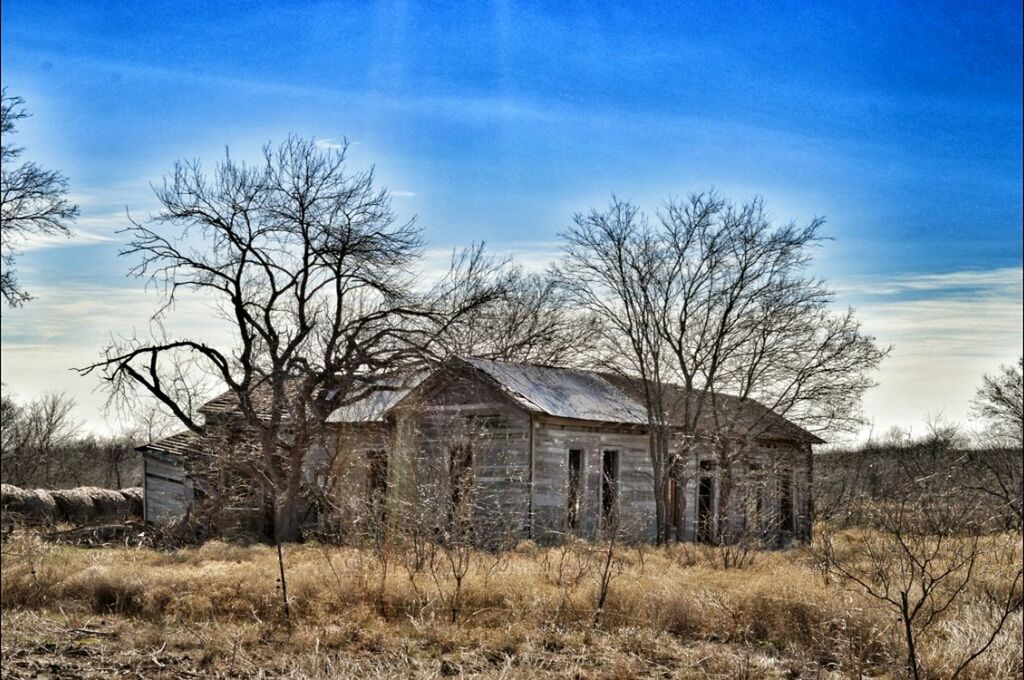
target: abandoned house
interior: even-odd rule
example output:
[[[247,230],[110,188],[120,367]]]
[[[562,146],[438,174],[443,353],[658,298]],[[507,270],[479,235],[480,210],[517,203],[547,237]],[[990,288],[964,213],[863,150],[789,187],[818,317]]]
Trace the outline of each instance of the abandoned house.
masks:
[[[352,526],[394,512],[399,505],[434,527],[451,520],[452,508],[472,498],[471,514],[477,535],[493,541],[496,537],[550,542],[567,535],[595,539],[612,525],[622,541],[652,541],[657,529],[646,411],[628,380],[603,373],[459,357],[329,414],[326,443],[307,457],[309,484],[328,487],[334,511],[352,518]],[[681,527],[684,540],[710,542],[751,530],[776,546],[810,536],[812,445],[823,441],[754,401],[726,397],[732,416],[748,425],[741,455],[729,467],[729,500],[722,501],[723,471],[710,445],[691,445],[679,463],[683,504],[666,497],[667,524]],[[145,519],[158,523],[186,513],[204,483],[190,472],[189,458],[205,455],[222,439],[185,432],[140,447],[145,464]],[[202,406],[209,434],[238,415],[225,394]]]

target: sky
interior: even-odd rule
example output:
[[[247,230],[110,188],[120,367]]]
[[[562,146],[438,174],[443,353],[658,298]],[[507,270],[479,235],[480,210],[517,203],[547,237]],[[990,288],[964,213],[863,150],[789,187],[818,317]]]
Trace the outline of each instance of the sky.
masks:
[[[73,3],[3,0],[0,77],[9,94],[22,96],[32,116],[20,122],[15,142],[26,148],[24,157],[65,173],[81,212],[73,238],[25,242],[16,270],[35,299],[19,310],[2,310],[2,378],[6,388],[25,399],[58,389],[78,400],[78,415],[90,429],[116,427],[123,414],[105,413],[99,381],[70,371],[95,359],[110,337],[145,328],[157,296],[126,274],[132,262],[117,256],[128,214],[143,217],[156,208],[151,189],[178,159],[200,159],[210,168],[228,147],[236,158],[253,158],[263,144],[296,134],[328,147],[347,141],[352,169],[374,167],[401,217],[418,217],[432,258],[476,239],[537,269],[558,256],[559,236],[577,212],[606,204],[613,193],[653,211],[669,198],[713,187],[738,202],[759,195],[779,221],[825,216],[829,239],[817,254],[814,271],[835,286],[837,308],[854,307],[865,331],[892,348],[863,404],[874,435],[896,425],[919,431],[935,416],[962,422],[981,376],[1022,353],[1022,21],[1020,1],[980,3],[465,3]],[[175,313],[176,331],[218,336],[206,309],[185,303]]]

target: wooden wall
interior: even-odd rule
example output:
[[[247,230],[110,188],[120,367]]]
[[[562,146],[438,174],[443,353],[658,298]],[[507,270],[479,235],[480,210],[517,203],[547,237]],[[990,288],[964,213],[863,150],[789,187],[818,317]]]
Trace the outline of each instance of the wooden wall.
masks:
[[[483,545],[508,545],[529,536],[530,472],[530,417],[496,389],[480,379],[465,373],[452,371],[430,382],[415,402],[407,405],[397,416],[393,433],[395,445],[388,466],[396,473],[389,480],[408,521],[438,528],[446,526],[452,496],[451,463],[453,452],[462,446],[472,450],[472,485],[473,527],[477,540]]]
[[[193,495],[191,481],[187,480],[181,462],[176,457],[146,451],[143,455],[144,477],[143,491],[144,505],[144,519],[149,522],[160,523],[169,521],[184,515],[192,501]]]
[[[684,519],[684,535],[686,541],[696,541],[698,537],[698,493],[701,477],[709,478],[713,493],[714,511],[710,519],[713,534],[717,536],[726,529],[723,522],[730,522],[729,530],[735,535],[751,533],[760,527],[771,545],[786,545],[794,538],[810,537],[811,523],[811,478],[812,472],[809,448],[786,442],[759,442],[741,456],[731,468],[732,482],[731,503],[723,512],[723,501],[720,497],[723,471],[716,465],[716,457],[708,447],[699,447],[684,459],[684,470],[686,505]],[[794,523],[791,528],[783,528],[778,525],[784,477],[789,479],[791,511]],[[713,464],[710,469],[700,467],[704,462]],[[761,510],[758,514],[758,497]]]
[[[655,507],[647,435],[637,429],[608,427],[541,416],[535,416],[534,424],[534,535],[538,541],[549,542],[571,533],[590,539],[598,538],[602,514],[602,467],[604,451],[618,451],[618,491],[619,539],[628,542],[653,540],[655,528]],[[568,479],[569,451],[574,449],[583,451],[580,491],[580,513],[578,530],[572,533],[567,526]]]
[[[327,474],[341,525],[338,539],[375,532],[384,515],[390,527],[400,522],[422,531],[436,532],[447,524],[452,496],[451,471],[452,452],[462,446],[472,450],[473,523],[476,540],[484,545],[505,546],[529,537],[548,544],[571,534],[590,539],[602,538],[602,459],[605,451],[618,451],[618,536],[624,543],[655,540],[655,508],[648,435],[639,427],[605,425],[529,414],[480,375],[467,369],[436,376],[426,383],[417,399],[406,403],[386,423],[335,426],[326,446],[307,457],[307,483],[321,487]],[[811,458],[809,446],[764,441],[759,442],[732,467],[732,503],[726,511],[717,506],[711,519],[715,536],[725,529],[724,516],[734,532],[761,523],[777,528],[783,476],[789,479],[793,525],[770,539],[778,546],[811,535]],[[145,491],[147,521],[162,521],[182,514],[193,500],[192,488],[179,459],[147,452]],[[684,458],[685,495],[684,538],[690,542],[698,539],[698,493],[702,476],[708,476],[718,505],[722,471],[702,468],[700,462],[715,460],[711,448],[696,446]],[[370,514],[369,459],[373,451],[387,452],[387,494],[384,514]],[[567,527],[569,451],[582,450],[578,528]],[[255,443],[213,418],[210,445],[218,450]]]

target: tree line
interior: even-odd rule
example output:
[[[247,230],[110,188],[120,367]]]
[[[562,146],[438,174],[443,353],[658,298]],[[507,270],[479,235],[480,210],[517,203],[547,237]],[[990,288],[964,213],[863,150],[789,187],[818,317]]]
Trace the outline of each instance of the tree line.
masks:
[[[5,484],[26,488],[59,489],[83,486],[92,486],[116,489],[138,486],[142,483],[141,455],[135,450],[153,430],[138,426],[113,435],[99,435],[85,431],[73,413],[75,403],[69,396],[58,392],[47,393],[36,399],[24,401],[4,388],[0,407],[0,476]]]

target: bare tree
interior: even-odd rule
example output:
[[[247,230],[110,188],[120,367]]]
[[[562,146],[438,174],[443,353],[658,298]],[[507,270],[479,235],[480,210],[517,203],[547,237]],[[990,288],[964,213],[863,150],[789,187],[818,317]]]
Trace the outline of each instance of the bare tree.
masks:
[[[0,251],[4,270],[0,278],[0,292],[9,306],[17,306],[30,299],[30,295],[20,287],[13,269],[19,246],[31,235],[70,235],[69,224],[78,216],[78,207],[67,200],[68,181],[60,172],[42,168],[34,162],[26,162],[13,166],[24,149],[9,142],[10,137],[15,133],[17,122],[29,115],[24,108],[24,100],[20,97],[8,95],[6,86],[2,92],[2,103],[0,107],[0,133],[4,137],[0,149]]]
[[[1015,365],[1003,365],[997,374],[984,376],[982,385],[978,390],[972,404],[974,414],[988,425],[990,436],[1000,444],[1016,447],[1024,446],[1024,389],[1022,389],[1024,370],[1024,357],[1020,357]]]
[[[387,192],[375,187],[373,171],[348,173],[345,162],[346,149],[321,151],[312,141],[291,138],[276,147],[265,146],[261,162],[251,166],[226,157],[209,177],[197,162],[176,164],[173,173],[155,191],[163,209],[145,222],[133,222],[126,254],[140,258],[132,273],[161,287],[164,299],[153,319],[159,323],[180,294],[190,294],[211,303],[233,336],[233,347],[221,349],[199,338],[130,337],[108,348],[104,360],[80,370],[84,374],[100,371],[115,395],[139,389],[152,395],[192,431],[210,435],[211,422],[201,422],[188,410],[192,384],[186,375],[211,375],[226,388],[226,411],[235,415],[224,438],[225,449],[238,452],[233,470],[249,470],[250,490],[268,501],[274,536],[285,541],[298,539],[303,513],[304,466],[310,449],[325,446],[323,422],[332,409],[358,400],[381,388],[367,377],[421,360],[433,335],[432,312],[422,295],[416,295],[409,269],[419,256],[420,234],[413,222],[397,223]]]
[[[3,396],[2,446],[0,450],[0,474],[5,482],[24,487],[60,488],[78,486],[94,486],[117,488],[139,484],[141,480],[141,459],[135,448],[141,441],[136,432],[130,429],[117,434],[99,435],[83,432],[82,424],[74,415],[75,401],[66,394],[55,392],[47,393],[36,399],[21,403],[5,389]]]
[[[439,333],[438,344],[449,354],[476,357],[514,363],[566,366],[578,363],[593,347],[596,325],[594,318],[573,308],[566,290],[552,273],[529,273],[510,262],[484,259],[482,244],[454,253],[449,271],[463,280],[484,279],[500,279],[499,294],[487,304],[476,306],[470,314],[459,314],[472,290],[456,291],[453,297],[440,300],[457,317]],[[487,277],[473,276],[473,269],[480,270],[490,266],[494,271]]]
[[[592,310],[602,321],[605,356],[619,373],[635,378],[633,385],[647,407],[659,538],[667,539],[665,500],[669,486],[675,484],[676,516],[683,516],[683,460],[702,449],[714,449],[719,465],[718,516],[730,508],[733,469],[759,437],[788,418],[813,431],[857,424],[861,395],[871,384],[870,373],[887,353],[862,332],[852,312],[832,312],[833,295],[823,282],[807,274],[813,248],[820,242],[820,218],[802,227],[791,223],[776,227],[759,198],[738,207],[710,192],[667,203],[653,225],[637,207],[615,200],[607,211],[576,217],[576,226],[565,234],[568,249],[562,279],[580,305]],[[682,538],[683,522],[676,522],[676,538]]]
[[[668,351],[658,323],[664,312],[656,295],[659,277],[664,274],[662,252],[657,235],[637,208],[615,198],[606,211],[593,210],[574,216],[574,226],[564,233],[565,254],[557,274],[573,303],[591,314],[597,323],[597,347],[591,362],[627,380],[639,378],[637,391],[645,407],[650,441],[649,449],[656,506],[657,539],[659,543],[667,539],[665,497],[666,484],[674,462],[670,444],[671,432],[669,394],[667,382],[670,370]]]
[[[5,482],[21,486],[56,487],[79,481],[76,474],[81,468],[71,457],[78,453],[73,445],[80,438],[81,424],[73,415],[75,401],[65,394],[53,391],[25,404],[18,404],[12,395],[4,394],[4,420],[2,430],[1,474]]]

